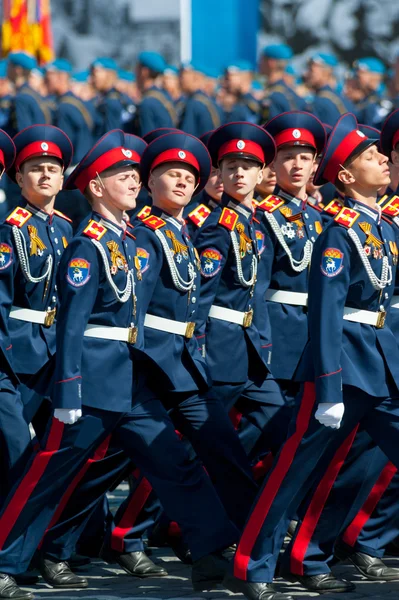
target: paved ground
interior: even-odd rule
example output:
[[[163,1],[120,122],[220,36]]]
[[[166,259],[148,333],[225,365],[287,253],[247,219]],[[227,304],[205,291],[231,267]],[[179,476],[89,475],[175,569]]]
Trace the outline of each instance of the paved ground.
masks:
[[[171,600],[175,599],[184,600],[188,598],[192,600],[224,600],[235,598],[242,600],[243,596],[238,594],[232,594],[221,587],[210,592],[203,593],[193,592],[190,581],[190,568],[185,566],[167,549],[158,549],[153,553],[152,558],[164,566],[169,573],[169,577],[156,579],[140,580],[129,576],[120,569],[99,561],[93,561],[91,565],[77,570],[81,574],[87,576],[89,580],[89,586],[88,590],[70,591],[53,590],[44,584],[29,588],[38,600],[84,600],[89,598],[93,600]],[[364,580],[351,566],[343,565],[335,568],[335,573],[341,577],[353,581],[356,585],[356,591],[349,594],[323,594],[323,600],[359,600],[363,599],[378,600],[399,600],[399,583],[375,583]],[[276,589],[282,592],[288,592],[299,600],[311,597],[317,597],[319,594],[311,594],[302,589],[299,585],[288,583],[280,579],[276,581]],[[122,485],[111,496],[111,508],[115,508],[126,494],[127,486]],[[386,562],[391,566],[399,567],[399,559],[387,558]]]

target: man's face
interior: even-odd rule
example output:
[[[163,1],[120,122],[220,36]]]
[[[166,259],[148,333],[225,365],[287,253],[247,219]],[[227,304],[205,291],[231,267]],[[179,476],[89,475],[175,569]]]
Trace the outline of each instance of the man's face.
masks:
[[[209,194],[210,197],[217,201],[220,201],[224,189],[222,180],[220,170],[215,168],[212,168],[211,174],[205,187],[205,191]]]
[[[315,87],[316,88],[324,85],[327,78],[327,71],[326,67],[322,65],[312,61],[308,64],[308,69],[306,75],[306,80],[307,84],[311,87]]]
[[[191,93],[195,91],[197,87],[196,82],[197,80],[195,71],[191,69],[182,69],[180,72],[180,87],[184,93]]]
[[[105,91],[109,89],[115,83],[116,79],[116,74],[114,71],[100,67],[93,67],[91,70],[91,82],[94,88],[98,91]]]
[[[136,205],[136,200],[141,186],[138,168],[130,166],[112,169],[100,175],[100,182],[102,199],[106,202],[111,204],[118,209],[122,211],[128,211],[134,209]],[[102,181],[104,187],[101,186]]]
[[[42,199],[50,199],[57,195],[62,188],[64,178],[63,175],[63,169],[60,163],[57,159],[49,157],[35,157],[24,162],[19,170],[16,174],[17,183],[21,187],[22,193],[28,200],[35,201]]]
[[[59,72],[50,70],[46,72],[45,79],[49,94],[56,94],[58,90],[59,82]]]
[[[256,192],[264,198],[265,197],[273,193],[275,187],[277,182],[276,178],[276,174],[274,170],[271,166],[265,166],[263,170],[263,175],[261,183],[256,187]]]
[[[237,157],[223,158],[220,164],[220,171],[225,192],[239,202],[245,200],[249,195],[253,194],[256,186],[262,181],[263,173],[262,167],[257,161]]]
[[[390,181],[390,172],[388,164],[388,157],[378,152],[376,145],[372,145],[353,160],[344,173],[345,177],[351,176],[345,183],[355,188],[360,191],[365,195],[371,192],[376,193],[383,186],[389,185]],[[342,170],[339,174],[341,176]]]
[[[225,76],[226,88],[231,92],[235,93],[240,92],[241,88],[241,74],[239,71],[231,70],[227,71]]]
[[[276,175],[278,185],[286,191],[295,195],[307,184],[313,172],[315,157],[315,151],[308,147],[294,146],[285,146],[278,150],[276,158],[273,164]]]
[[[155,168],[151,174],[149,180],[149,185],[153,199],[154,204],[161,205],[167,212],[171,210],[175,211],[178,208],[184,208],[190,201],[195,190],[197,182],[197,175],[195,169],[189,165],[183,164],[179,162],[170,162]]]

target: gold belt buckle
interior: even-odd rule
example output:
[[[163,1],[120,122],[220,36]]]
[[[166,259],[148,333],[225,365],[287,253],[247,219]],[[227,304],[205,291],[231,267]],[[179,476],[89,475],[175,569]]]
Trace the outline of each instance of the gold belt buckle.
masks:
[[[250,309],[248,312],[244,313],[243,326],[245,328],[247,328],[251,326],[253,319],[253,313],[254,313],[253,309]]]
[[[385,310],[383,310],[378,313],[376,328],[383,328],[385,324],[387,314]]]
[[[186,327],[185,336],[187,339],[191,339],[193,337],[195,328],[195,322],[187,322]]]
[[[138,327],[134,326],[132,326],[128,328],[128,343],[130,344],[134,344],[137,342],[138,334]]]
[[[52,308],[54,309],[47,309],[46,312],[44,322],[44,326],[46,327],[50,327],[54,324],[56,313],[56,308]]]

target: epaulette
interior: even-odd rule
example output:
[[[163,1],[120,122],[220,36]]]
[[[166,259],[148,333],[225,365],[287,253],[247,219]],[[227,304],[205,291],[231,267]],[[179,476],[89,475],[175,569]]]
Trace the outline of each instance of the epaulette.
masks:
[[[150,216],[151,210],[151,206],[147,205],[146,204],[137,214],[137,218],[141,220],[145,219],[146,217]]]
[[[226,228],[231,231],[233,231],[235,227],[238,220],[239,216],[233,209],[230,209],[226,207],[223,208],[223,209],[220,217],[218,223]]]
[[[398,195],[394,195],[382,208],[382,213],[391,217],[395,217],[399,215],[399,197]]]
[[[155,215],[151,215],[141,220],[143,223],[150,228],[154,230],[156,230],[166,225],[166,221],[159,217]]]
[[[264,211],[271,213],[278,209],[280,207],[286,202],[277,196],[271,195],[265,198],[265,199],[258,203],[258,208],[259,208]]]
[[[16,207],[8,217],[6,218],[5,222],[16,227],[20,228],[32,217],[32,213],[28,210],[24,208],[20,207]]]
[[[61,212],[57,210],[55,210],[54,208],[53,213],[67,221],[72,224],[73,223],[72,219],[71,219],[67,216]]]
[[[211,211],[207,206],[203,204],[199,204],[195,209],[188,214],[188,217],[197,227],[201,227],[211,213]]]
[[[360,215],[360,212],[353,209],[347,207],[343,207],[338,215],[334,219],[334,221],[343,226],[347,228],[351,228]]]
[[[90,221],[86,227],[83,231],[83,234],[87,236],[92,239],[99,241],[107,231],[107,228],[97,222],[93,220],[90,220]]]
[[[343,206],[337,199],[333,199],[332,201],[325,206],[324,211],[328,214],[335,216],[340,212],[343,207]]]

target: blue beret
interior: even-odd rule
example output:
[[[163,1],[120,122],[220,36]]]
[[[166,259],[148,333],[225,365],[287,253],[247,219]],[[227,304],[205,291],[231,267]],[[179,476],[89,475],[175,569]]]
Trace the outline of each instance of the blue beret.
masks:
[[[133,73],[129,71],[120,69],[118,71],[118,77],[120,80],[132,83],[135,81],[135,77]]]
[[[254,79],[251,86],[253,90],[258,91],[264,91],[264,86],[261,81],[255,80]]]
[[[285,68],[285,73],[292,76],[299,77],[300,74],[298,70],[290,63]]]
[[[0,79],[5,79],[7,78],[7,74],[8,62],[7,60],[0,60]]]
[[[386,69],[384,63],[379,59],[375,57],[367,57],[356,60],[353,64],[353,67],[357,70],[363,70],[368,71],[373,73],[384,74]]]
[[[179,69],[173,65],[171,65],[167,64],[164,70],[164,74],[169,75],[178,75],[179,73]]]
[[[157,73],[163,73],[165,69],[166,65],[165,60],[162,55],[156,52],[144,51],[138,55],[137,62],[143,66],[148,68]]]
[[[68,60],[59,58],[45,65],[45,71],[57,71],[61,72],[70,73],[72,72],[72,65]]]
[[[291,47],[286,44],[270,44],[272,45],[265,46],[262,53],[264,57],[282,60],[290,60],[293,56],[293,51]]]
[[[109,57],[98,57],[92,62],[91,67],[94,68],[98,67],[101,68],[109,70],[116,71],[118,70],[117,64],[116,64],[115,60]]]
[[[26,53],[22,52],[13,52],[8,55],[8,59],[10,63],[16,66],[19,66],[27,70],[31,70],[36,67],[37,67],[37,63],[36,59],[32,56]]]
[[[330,67],[335,67],[339,64],[337,59],[335,55],[329,53],[325,53],[319,52],[311,56],[310,61],[319,64]]]
[[[85,83],[88,81],[90,74],[88,70],[83,70],[85,71],[74,72],[72,75],[71,79],[76,82],[80,82]]]
[[[244,60],[238,60],[231,63],[230,62],[226,68],[227,73],[228,72],[242,72],[253,71],[254,69],[253,65],[248,61]]]

